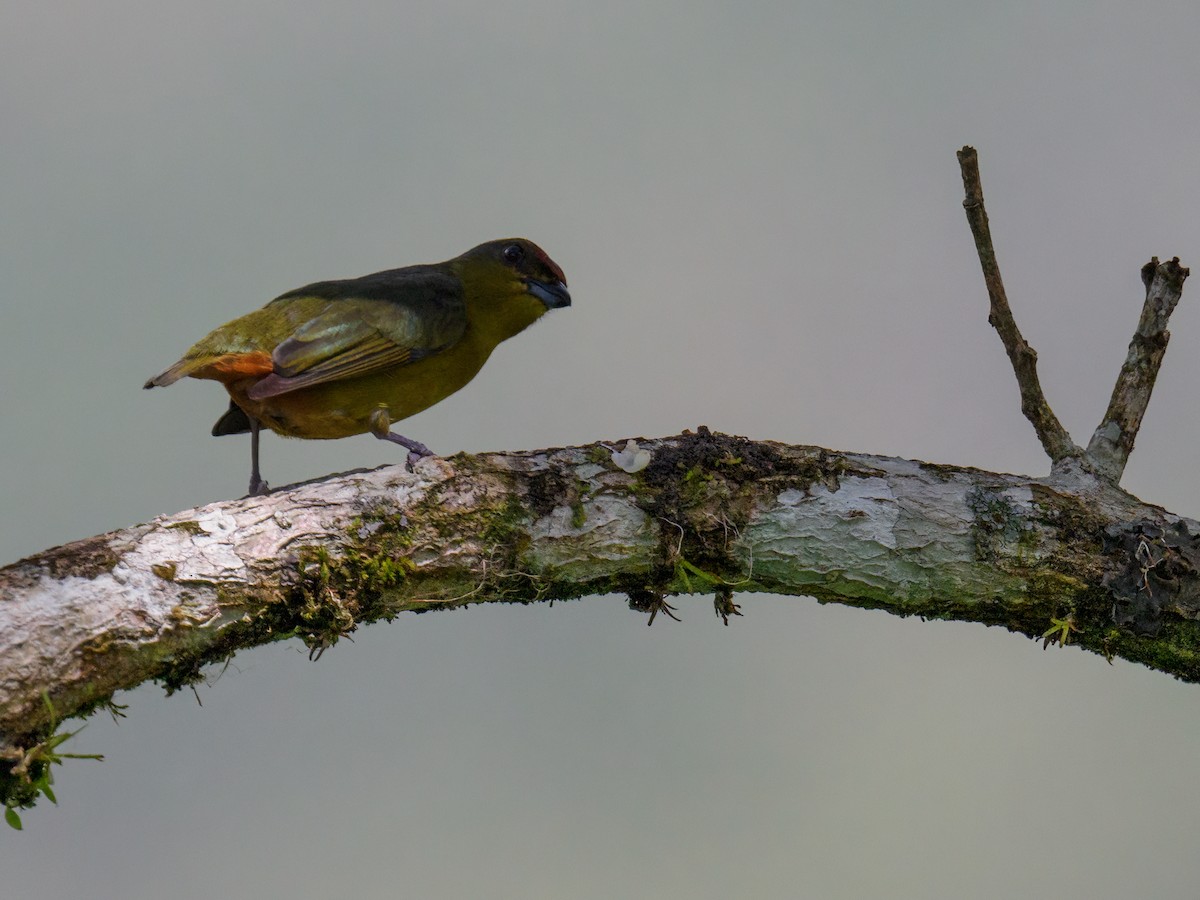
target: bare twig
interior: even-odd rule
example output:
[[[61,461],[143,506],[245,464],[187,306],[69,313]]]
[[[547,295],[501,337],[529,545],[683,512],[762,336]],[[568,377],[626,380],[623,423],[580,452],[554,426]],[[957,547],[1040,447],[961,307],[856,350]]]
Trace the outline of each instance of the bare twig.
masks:
[[[1181,266],[1177,257],[1162,265],[1156,256],[1142,268],[1142,279],[1146,289],[1146,296],[1137,328],[1130,342],[1126,359],[1118,376],[1106,414],[1091,438],[1087,451],[1096,472],[1115,483],[1119,481],[1131,452],[1154,387],[1156,379],[1170,336],[1166,326],[1181,296],[1183,284],[1190,271]]]
[[[958,153],[965,191],[964,207],[974,237],[990,300],[989,323],[997,330],[1012,364],[1020,391],[1022,412],[1032,424],[1039,439],[1053,463],[1083,456],[1083,452],[1073,441],[1051,409],[1042,391],[1036,370],[1037,354],[1021,335],[1008,304],[993,245],[983,198],[977,155],[974,148],[965,145]]]

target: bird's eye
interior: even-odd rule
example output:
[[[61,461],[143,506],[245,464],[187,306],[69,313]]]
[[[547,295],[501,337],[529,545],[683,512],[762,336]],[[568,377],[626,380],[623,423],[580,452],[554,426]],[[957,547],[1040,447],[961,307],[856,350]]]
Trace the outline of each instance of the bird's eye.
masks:
[[[524,256],[524,251],[521,246],[515,244],[507,246],[503,251],[503,257],[505,261],[511,264],[515,264],[521,261]]]

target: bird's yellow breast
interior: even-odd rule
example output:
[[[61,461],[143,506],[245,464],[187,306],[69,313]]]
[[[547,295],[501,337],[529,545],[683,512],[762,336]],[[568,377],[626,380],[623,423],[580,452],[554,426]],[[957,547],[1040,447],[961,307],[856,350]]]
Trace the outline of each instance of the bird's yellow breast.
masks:
[[[359,377],[325,383],[258,401],[250,399],[246,392],[253,383],[252,379],[226,385],[233,400],[250,415],[280,435],[313,439],[335,439],[370,431],[370,416],[382,405],[393,422],[416,414],[461,389],[475,376],[486,361],[495,345],[475,338],[470,333],[453,346],[425,359]]]

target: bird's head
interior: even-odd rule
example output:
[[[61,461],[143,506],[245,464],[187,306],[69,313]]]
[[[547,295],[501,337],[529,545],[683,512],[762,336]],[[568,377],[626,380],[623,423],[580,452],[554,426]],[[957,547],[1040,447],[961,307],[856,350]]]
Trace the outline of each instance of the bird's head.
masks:
[[[497,340],[504,340],[529,326],[549,309],[570,306],[571,300],[562,270],[540,247],[527,239],[511,238],[481,244],[452,261],[452,266],[463,282],[465,298],[473,326],[495,333]]]

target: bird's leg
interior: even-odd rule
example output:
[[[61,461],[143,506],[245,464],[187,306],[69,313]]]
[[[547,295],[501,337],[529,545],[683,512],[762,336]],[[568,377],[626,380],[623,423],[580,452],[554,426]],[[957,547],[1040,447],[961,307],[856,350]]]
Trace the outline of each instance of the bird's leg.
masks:
[[[249,484],[249,496],[258,496],[268,494],[270,489],[268,483],[261,478],[259,463],[259,442],[261,426],[256,418],[250,417],[251,453],[252,467]]]
[[[382,404],[372,412],[369,418],[370,431],[378,439],[391,441],[404,447],[408,450],[406,464],[410,471],[417,461],[425,457],[434,455],[432,451],[422,443],[390,431],[391,420],[388,407]]]

